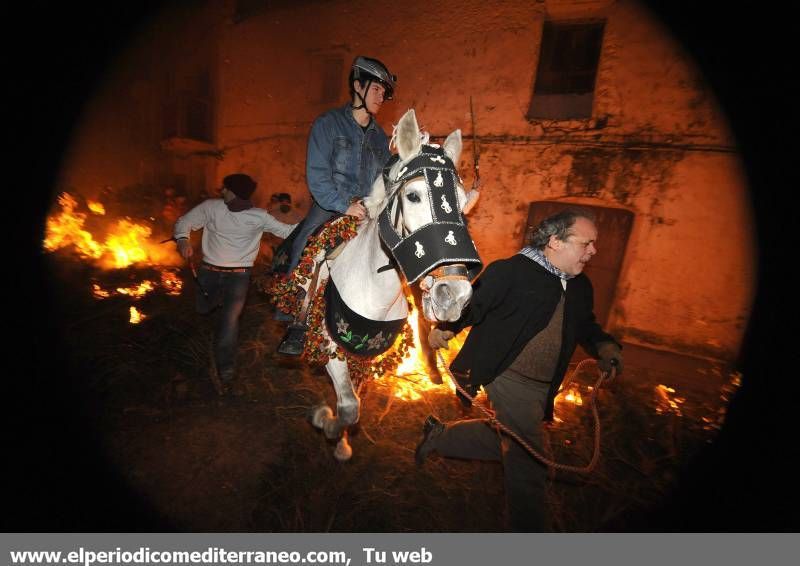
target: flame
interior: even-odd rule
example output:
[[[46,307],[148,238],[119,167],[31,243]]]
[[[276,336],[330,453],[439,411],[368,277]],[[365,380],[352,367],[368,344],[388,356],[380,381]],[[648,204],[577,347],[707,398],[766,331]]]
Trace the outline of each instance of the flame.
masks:
[[[112,294],[107,291],[102,289],[99,284],[95,283],[92,285],[92,289],[93,296],[97,299],[102,299],[107,298]]]
[[[454,390],[455,388],[447,377],[446,372],[442,372],[443,384],[436,384],[431,381],[425,359],[425,354],[422,348],[418,327],[420,312],[415,303],[413,297],[409,295],[407,299],[412,307],[407,321],[411,328],[413,337],[413,343],[409,350],[408,355],[398,367],[394,375],[386,375],[378,377],[377,381],[392,386],[394,397],[407,401],[416,401],[423,398],[424,393],[430,391],[441,391]],[[462,340],[455,351],[457,352],[463,340]]]
[[[146,263],[149,258],[145,240],[152,234],[149,227],[133,223],[128,220],[119,220],[113,232],[109,234],[106,240],[106,248],[113,256],[114,268],[124,268],[136,263]]]
[[[173,248],[149,242],[152,230],[149,226],[137,223],[128,218],[106,222],[104,240],[100,237],[96,238],[85,226],[88,214],[78,211],[78,199],[66,192],[58,196],[60,211],[49,216],[46,223],[46,234],[43,244],[45,250],[52,252],[63,248],[72,247],[80,258],[94,263],[103,269],[110,270],[123,268],[133,265],[160,266],[179,264],[181,260]],[[145,280],[129,287],[117,287],[113,289],[105,289],[97,282],[92,283],[91,290],[93,298],[100,300],[116,295],[123,295],[136,300],[155,290],[159,284],[149,280]],[[160,269],[160,285],[168,295],[180,295],[183,283],[174,270]],[[94,215],[104,216],[106,212],[103,203],[87,199],[87,207]],[[147,317],[131,305],[129,322],[136,325]]]
[[[159,285],[150,280],[145,280],[138,284],[128,287],[118,287],[114,290],[103,289],[98,283],[92,283],[92,294],[97,300],[108,298],[114,295],[125,295],[133,298],[138,299],[155,290]],[[183,282],[179,276],[173,271],[168,270],[164,270],[160,272],[161,278],[160,287],[165,290],[167,295],[176,296],[181,294]]]
[[[581,383],[567,381],[560,386],[560,387],[555,399],[555,406],[560,409],[565,406],[578,407],[583,406],[583,400],[581,390]],[[587,392],[591,393],[592,389],[591,385],[586,387]],[[556,422],[563,422],[561,419],[555,418]]]
[[[90,211],[95,214],[100,215],[105,215],[105,208],[103,204],[97,201],[87,200],[87,205]]]
[[[176,296],[180,295],[182,290],[183,282],[174,271],[165,270],[161,272],[161,285],[166,291],[166,295]]]
[[[70,245],[74,246],[81,257],[89,259],[97,259],[103,255],[103,248],[88,231],[84,230],[83,226],[87,215],[76,211],[77,205],[76,199],[67,193],[63,193],[58,197],[58,202],[61,207],[61,212],[48,218],[46,224],[46,236],[44,242],[45,249],[51,252]]]
[[[583,402],[579,388],[576,384],[571,384],[566,392],[564,396],[564,400],[573,404],[577,406],[582,406]]]
[[[135,307],[131,306],[129,309],[130,314],[130,318],[129,320],[130,324],[138,324],[147,317],[142,313]]]
[[[685,398],[675,397],[670,396],[676,393],[675,389],[662,384],[660,384],[655,387],[656,399],[656,413],[660,414],[664,413],[671,412],[678,416],[682,416],[680,405],[685,402]]]
[[[145,295],[154,289],[154,283],[148,280],[146,280],[136,286],[125,288],[116,288],[117,293],[131,296],[135,298],[139,298]]]
[[[77,211],[78,205],[77,200],[68,193],[62,193],[57,199],[62,210],[48,217],[46,225],[46,234],[43,244],[46,250],[52,252],[72,245],[82,259],[94,261],[103,269],[120,269],[134,264],[155,265],[179,265],[182,259],[172,248],[148,241],[153,231],[149,226],[134,222],[130,219],[121,219],[110,225],[104,237],[96,237],[85,228],[87,214]],[[101,202],[89,201],[90,210],[99,215],[104,214],[104,208]]]

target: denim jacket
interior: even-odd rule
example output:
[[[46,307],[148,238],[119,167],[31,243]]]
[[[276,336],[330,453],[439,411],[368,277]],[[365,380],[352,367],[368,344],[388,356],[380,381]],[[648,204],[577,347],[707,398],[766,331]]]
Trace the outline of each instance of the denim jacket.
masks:
[[[348,207],[352,197],[363,198],[369,194],[372,184],[391,155],[388,148],[388,140],[385,133],[372,117],[365,133],[353,117],[350,103],[342,107],[330,110],[316,119],[310,133],[307,152],[306,171],[307,184],[316,203],[325,210],[344,213]]]

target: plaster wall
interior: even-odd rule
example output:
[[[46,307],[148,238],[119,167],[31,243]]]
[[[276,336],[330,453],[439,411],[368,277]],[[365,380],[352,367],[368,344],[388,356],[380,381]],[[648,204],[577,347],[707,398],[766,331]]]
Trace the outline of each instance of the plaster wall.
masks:
[[[636,215],[619,277],[609,327],[625,340],[663,349],[718,359],[731,359],[737,352],[752,301],[757,257],[746,183],[735,144],[713,94],[681,45],[635,0],[480,1],[474,0],[408,1],[402,5],[384,0],[270,2],[266,9],[238,22],[234,16],[235,1],[209,2],[191,18],[166,18],[141,42],[139,55],[131,56],[88,110],[64,170],[62,185],[75,185],[89,195],[106,184],[133,185],[153,178],[163,155],[157,144],[136,140],[135,127],[156,128],[157,76],[164,69],[186,66],[200,57],[209,59],[214,81],[215,158],[204,155],[172,156],[175,163],[198,161],[212,188],[228,173],[243,171],[260,181],[255,203],[265,206],[273,192],[289,192],[300,217],[311,203],[305,182],[306,139],[314,118],[329,108],[347,102],[346,73],[354,56],[363,54],[379,58],[399,77],[395,100],[386,103],[378,119],[388,134],[406,109],[415,108],[421,124],[437,139],[460,127],[465,141],[459,169],[467,187],[473,182],[473,135],[480,151],[481,199],[470,219],[470,229],[486,264],[518,250],[531,201],[554,200],[628,209]],[[528,120],[526,114],[534,86],[543,20],[602,19],[606,22],[591,119],[562,121]],[[344,61],[338,102],[321,101],[324,59],[337,56]],[[601,239],[600,247],[616,245]]]
[[[492,2],[446,0],[435,4],[409,2],[399,16],[395,2],[307,2],[297,6],[280,6],[226,29],[221,44],[219,144],[229,148],[219,174],[242,169],[267,181],[264,199],[277,190],[291,192],[301,212],[310,203],[304,180],[305,143],[313,118],[334,104],[319,104],[320,76],[312,72],[323,56],[341,54],[346,67],[357,53],[381,58],[399,78],[395,100],[385,105],[378,119],[388,133],[406,109],[414,107],[422,125],[436,138],[460,127],[466,139],[459,170],[468,186],[472,181],[472,133],[470,101],[472,97],[480,153],[482,195],[469,226],[485,262],[512,254],[519,248],[530,201],[557,200],[630,209],[635,215],[609,326],[626,341],[713,358],[732,359],[739,346],[754,291],[754,247],[747,189],[735,146],[716,101],[689,57],[636,1],[606,2]],[[606,19],[592,119],[564,121],[529,121],[525,117],[534,83],[543,19]],[[346,84],[342,76],[341,99],[346,102]]]

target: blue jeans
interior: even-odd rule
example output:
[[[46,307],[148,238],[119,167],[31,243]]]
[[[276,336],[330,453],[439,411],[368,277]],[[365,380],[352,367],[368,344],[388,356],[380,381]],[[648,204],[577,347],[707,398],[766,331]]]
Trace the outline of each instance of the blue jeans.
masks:
[[[287,273],[291,273],[298,264],[302,255],[304,249],[310,236],[313,232],[337,213],[322,209],[316,202],[312,202],[310,210],[304,220],[304,224],[294,240],[291,249],[289,265]]]
[[[196,310],[201,314],[211,313],[217,306],[221,307],[215,329],[214,344],[214,355],[218,374],[223,379],[230,379],[233,375],[237,345],[239,325],[239,319],[244,307],[249,287],[250,268],[243,272],[228,272],[214,271],[207,269],[201,265],[197,274],[199,285],[196,295]],[[203,291],[209,296],[204,296]]]

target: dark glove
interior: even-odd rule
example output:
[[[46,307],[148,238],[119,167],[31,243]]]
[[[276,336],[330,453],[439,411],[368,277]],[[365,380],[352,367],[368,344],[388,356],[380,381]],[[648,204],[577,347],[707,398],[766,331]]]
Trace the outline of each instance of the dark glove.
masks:
[[[623,369],[623,363],[621,350],[619,346],[612,342],[602,342],[597,348],[599,360],[598,362],[598,366],[603,372],[610,373],[613,366],[616,367],[616,374],[618,375],[622,373]]]

